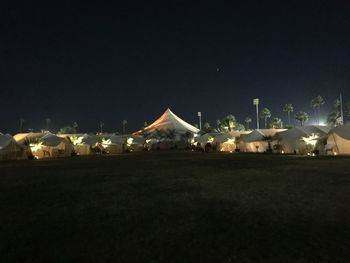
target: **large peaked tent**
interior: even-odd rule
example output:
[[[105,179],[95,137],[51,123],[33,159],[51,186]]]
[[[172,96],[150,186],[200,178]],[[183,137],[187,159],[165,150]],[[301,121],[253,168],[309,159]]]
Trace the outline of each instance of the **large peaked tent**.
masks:
[[[151,133],[157,130],[166,130],[170,129],[174,130],[178,133],[183,134],[187,132],[194,134],[198,133],[199,129],[193,126],[186,122],[176,115],[168,108],[158,119],[148,126],[144,128],[144,129],[137,132],[137,133],[141,133],[143,131],[149,133]]]
[[[338,154],[344,154],[349,155],[350,153],[350,123],[347,124],[339,127],[335,128],[329,132],[327,142],[326,149],[329,153]]]

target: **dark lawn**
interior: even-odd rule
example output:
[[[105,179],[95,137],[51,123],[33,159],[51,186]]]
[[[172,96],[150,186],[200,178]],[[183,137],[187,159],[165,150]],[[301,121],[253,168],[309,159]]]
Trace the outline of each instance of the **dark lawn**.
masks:
[[[308,158],[292,156],[255,155],[243,154],[205,154],[189,152],[151,152],[111,156],[98,156],[36,161],[0,162],[0,262],[280,262],[350,262],[350,158]]]

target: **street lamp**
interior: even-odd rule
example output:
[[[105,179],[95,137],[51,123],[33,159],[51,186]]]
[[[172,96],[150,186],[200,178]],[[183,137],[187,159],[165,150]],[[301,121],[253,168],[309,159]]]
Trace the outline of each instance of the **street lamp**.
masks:
[[[257,125],[257,129],[259,129],[259,99],[257,98],[255,99],[253,99],[253,105],[257,106],[256,107],[256,113]]]
[[[202,126],[201,128],[202,125],[201,124],[201,116],[202,116],[201,112],[198,112],[197,115],[199,118],[199,128],[201,131]]]

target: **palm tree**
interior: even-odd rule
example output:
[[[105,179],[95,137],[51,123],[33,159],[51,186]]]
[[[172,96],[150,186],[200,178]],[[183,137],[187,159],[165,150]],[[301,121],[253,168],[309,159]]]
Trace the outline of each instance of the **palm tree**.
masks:
[[[295,114],[295,119],[299,121],[301,126],[303,126],[303,124],[309,119],[309,115],[306,112],[300,111]]]
[[[318,95],[318,96],[311,100],[311,106],[314,110],[315,114],[315,116],[317,119],[317,125],[319,125],[320,117],[320,110],[321,106],[325,103],[324,98],[323,100],[322,96]]]
[[[222,121],[223,125],[228,128],[228,131],[230,131],[236,126],[237,122],[235,117],[231,114],[227,115]]]
[[[220,120],[218,120],[220,119],[216,120],[216,126],[218,131],[220,131],[222,126],[222,124]]]
[[[339,99],[336,99],[333,104],[333,111],[328,115],[327,122],[330,125],[335,126],[339,125],[339,121],[341,117],[341,103]]]
[[[176,137],[176,130],[174,129],[167,129],[165,133],[165,137],[169,139],[170,140],[174,140]]]
[[[45,120],[46,126],[47,131],[49,131],[49,127],[51,123],[51,119],[50,118],[46,118]]]
[[[123,129],[123,134],[127,133],[126,132],[126,126],[128,122],[126,121],[128,120],[124,120],[122,121]]]
[[[344,113],[346,117],[350,117],[350,102],[348,102],[345,107],[344,112]]]
[[[328,115],[327,122],[328,124],[332,126],[337,126],[337,123],[340,116],[338,112],[337,111],[333,111]]]
[[[187,131],[187,132],[181,135],[181,139],[187,142],[189,142],[194,136],[191,132]]]
[[[278,118],[277,117],[273,118],[273,119],[270,125],[272,127],[270,128],[279,129],[283,128],[283,123],[281,119],[282,118]]]
[[[24,121],[25,121],[24,118],[20,118],[19,120],[20,126],[20,130],[19,128],[20,132],[22,132]]]
[[[165,138],[166,136],[165,131],[163,130],[156,129],[154,133],[152,133],[152,137],[153,137],[159,141]]]
[[[291,122],[290,117],[290,113],[294,111],[294,108],[292,104],[285,104],[284,108],[283,109],[284,112],[287,112],[288,116],[288,123],[290,126]]]
[[[260,118],[263,118],[265,122],[265,130],[267,127],[267,119],[271,117],[271,113],[269,109],[265,108],[260,112]]]
[[[75,130],[77,133],[78,123],[77,122],[73,122],[72,126]]]
[[[211,132],[212,128],[211,130],[211,125],[207,122],[205,123],[204,124],[202,128],[204,129],[201,129],[205,132]]]
[[[101,121],[99,122],[100,130],[101,135],[103,132],[103,127],[105,124]]]
[[[249,117],[246,117],[245,119],[246,129],[249,130],[249,125],[252,121],[253,120]]]

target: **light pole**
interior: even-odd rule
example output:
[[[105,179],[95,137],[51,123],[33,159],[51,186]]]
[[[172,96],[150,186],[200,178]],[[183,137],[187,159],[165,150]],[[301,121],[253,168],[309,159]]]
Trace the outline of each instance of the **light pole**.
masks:
[[[202,117],[201,112],[198,112],[197,115],[199,118],[199,127],[200,131],[202,128],[201,125],[202,127],[201,122],[201,115]]]
[[[253,105],[257,106],[256,107],[256,111],[257,125],[257,129],[259,129],[259,99],[257,98],[255,99],[253,99]]]

